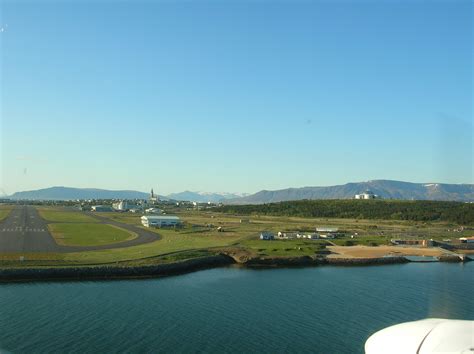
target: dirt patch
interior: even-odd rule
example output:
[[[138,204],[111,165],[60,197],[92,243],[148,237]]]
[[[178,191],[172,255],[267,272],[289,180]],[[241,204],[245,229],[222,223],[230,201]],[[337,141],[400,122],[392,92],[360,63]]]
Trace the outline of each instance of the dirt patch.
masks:
[[[447,253],[445,250],[438,248],[406,247],[394,246],[380,246],[376,247],[362,246],[329,246],[327,247],[333,254],[329,255],[330,258],[338,258],[342,257],[347,258],[376,258],[386,256],[440,256]]]

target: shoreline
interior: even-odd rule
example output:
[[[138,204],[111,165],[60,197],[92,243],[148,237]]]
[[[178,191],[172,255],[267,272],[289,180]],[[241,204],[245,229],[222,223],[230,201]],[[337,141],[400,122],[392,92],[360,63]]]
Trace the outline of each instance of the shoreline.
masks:
[[[348,267],[359,266],[370,266],[413,263],[434,263],[421,260],[411,260],[403,256],[378,257],[374,258],[335,258],[303,256],[299,257],[250,258],[242,263],[225,253],[211,256],[196,258],[177,262],[143,266],[97,266],[22,268],[6,268],[0,269],[0,283],[32,282],[45,281],[68,281],[123,280],[156,278],[180,275],[202,270],[231,266],[237,266],[252,269],[265,269],[288,268],[323,266],[344,266]],[[472,258],[462,258],[453,255],[440,257],[434,262],[459,263],[472,261]]]

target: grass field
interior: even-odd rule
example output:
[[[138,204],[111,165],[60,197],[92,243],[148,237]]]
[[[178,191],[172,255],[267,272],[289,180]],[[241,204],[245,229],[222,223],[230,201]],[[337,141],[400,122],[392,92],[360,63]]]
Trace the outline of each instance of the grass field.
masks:
[[[61,245],[70,246],[92,246],[117,243],[132,239],[137,237],[137,235],[128,231],[111,225],[92,223],[55,223],[47,225],[56,242]]]
[[[77,212],[57,210],[53,209],[42,208],[38,208],[39,213],[41,217],[47,221],[52,222],[57,222],[62,223],[66,222],[77,223],[83,222],[88,223],[96,223],[100,221],[81,212]]]
[[[271,241],[263,240],[245,240],[239,243],[239,245],[259,256],[293,256],[314,255],[325,248],[327,242],[320,240],[275,240]]]
[[[10,213],[12,209],[11,207],[5,206],[1,206],[0,209],[0,221],[4,220]]]

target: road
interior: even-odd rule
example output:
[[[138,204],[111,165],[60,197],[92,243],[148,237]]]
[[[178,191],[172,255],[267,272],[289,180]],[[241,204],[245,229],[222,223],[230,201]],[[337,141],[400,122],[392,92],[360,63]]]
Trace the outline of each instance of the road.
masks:
[[[155,233],[130,225],[125,224],[105,218],[92,215],[102,223],[107,224],[114,225],[133,232],[138,235],[135,239],[118,243],[106,245],[79,247],[81,246],[62,246],[57,244],[48,229],[47,222],[41,217],[36,209],[32,206],[22,205],[24,206],[16,206],[4,220],[0,224],[0,253],[22,253],[45,252],[73,252],[121,248],[152,242],[160,239],[160,236]]]

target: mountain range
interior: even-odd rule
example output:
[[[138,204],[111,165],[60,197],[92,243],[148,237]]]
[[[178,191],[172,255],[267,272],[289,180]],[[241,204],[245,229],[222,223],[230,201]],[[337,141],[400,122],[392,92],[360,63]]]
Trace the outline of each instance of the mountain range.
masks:
[[[291,188],[272,191],[264,190],[248,196],[234,199],[227,200],[226,203],[231,204],[259,204],[293,200],[314,199],[349,199],[368,190],[377,195],[385,199],[416,200],[464,201],[469,202],[474,201],[474,184],[453,184],[431,183],[414,183],[390,180],[374,180],[371,181],[324,187],[313,187]]]
[[[214,193],[185,191],[180,193],[173,193],[166,196],[160,196],[161,199],[168,199],[182,201],[209,202],[221,202],[227,204],[258,204],[293,200],[312,199],[350,199],[355,195],[369,190],[385,199],[420,200],[437,200],[474,202],[474,184],[415,183],[389,180],[373,180],[373,181],[353,183],[323,187],[311,187],[291,188],[271,191],[265,190],[250,195],[234,193]],[[49,188],[30,191],[18,192],[10,196],[11,199],[48,200],[102,199],[145,199],[149,198],[149,193],[130,190],[118,190],[90,189],[63,187],[53,187]]]
[[[108,199],[148,199],[151,194],[132,190],[116,190],[94,189],[82,188],[60,187],[53,187],[43,189],[27,191],[17,192],[8,197],[15,200],[69,200]],[[197,192],[186,191],[179,193],[175,193],[165,196],[159,196],[160,199],[168,199],[180,201],[211,202],[215,203],[228,199],[233,199],[245,196],[245,194],[229,193],[217,193]]]

